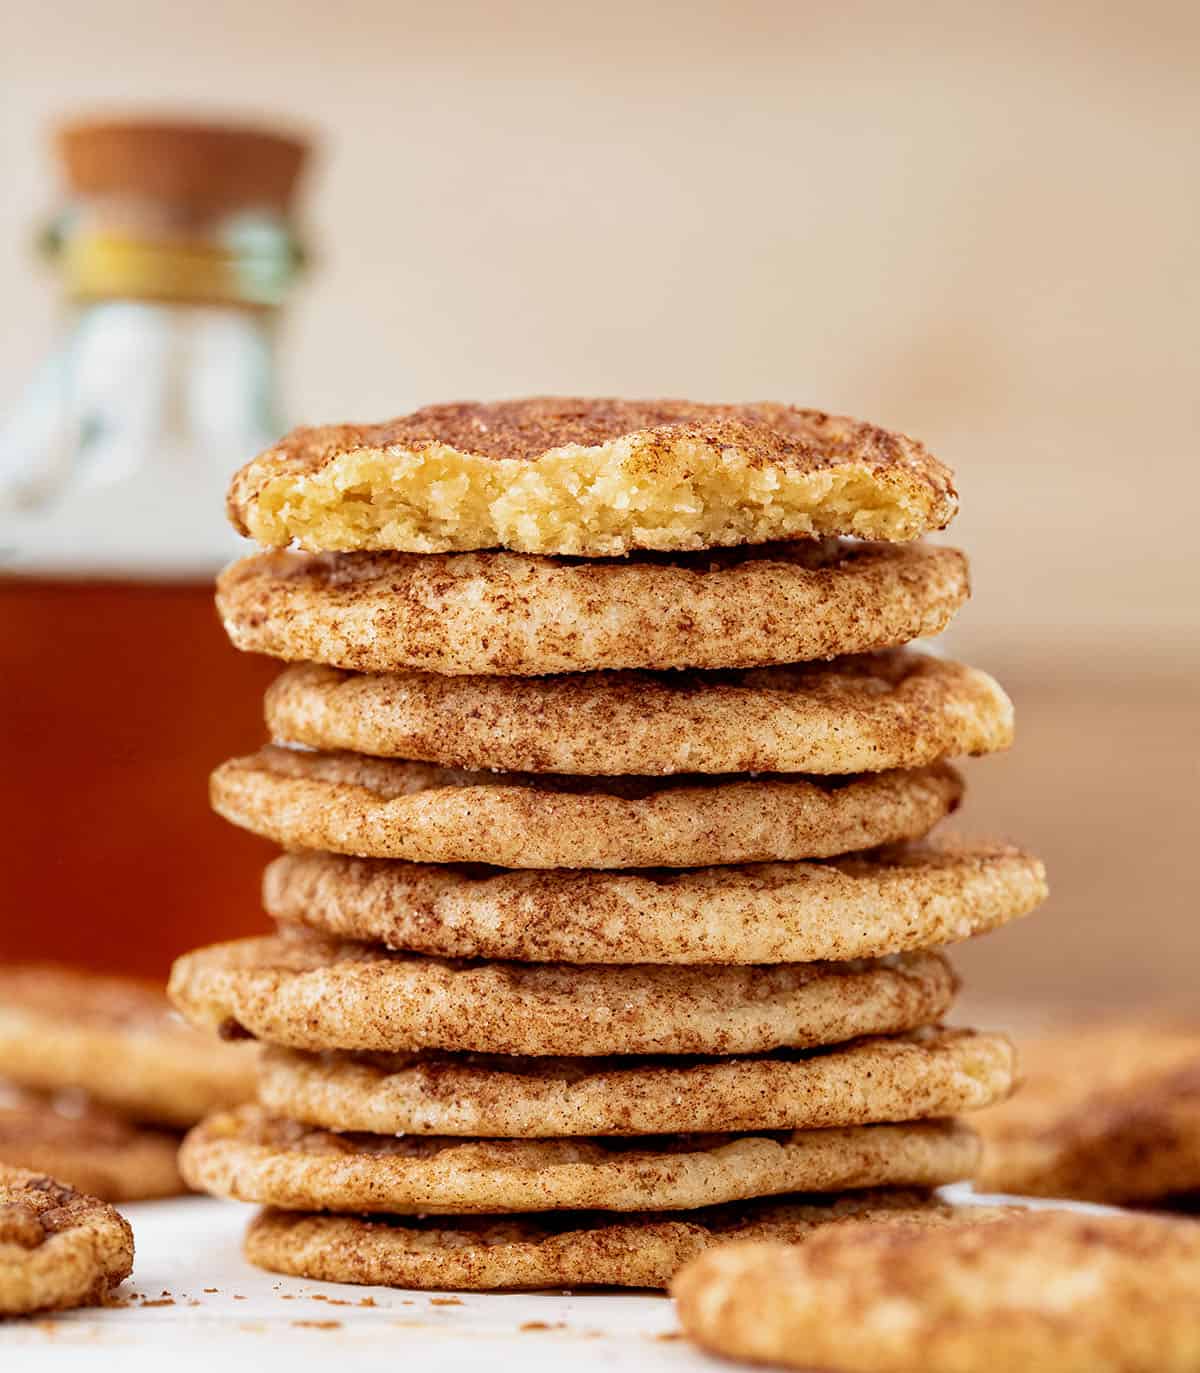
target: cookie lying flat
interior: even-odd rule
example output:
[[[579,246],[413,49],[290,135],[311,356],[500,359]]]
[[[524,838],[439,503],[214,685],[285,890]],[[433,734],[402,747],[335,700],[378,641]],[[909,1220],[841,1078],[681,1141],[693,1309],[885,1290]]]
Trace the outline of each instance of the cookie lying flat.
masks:
[[[1080,1028],[1029,1042],[1021,1048],[1021,1089],[1010,1103],[985,1113],[980,1120],[986,1146],[978,1187],[988,1190],[1113,1202],[1147,1202],[1200,1188],[1200,1027],[1128,1022]]]
[[[977,1159],[977,1139],[958,1122],[940,1121],[776,1134],[643,1137],[634,1139],[476,1140],[329,1133],[270,1116],[254,1106],[210,1117],[186,1136],[179,1161],[184,1176],[198,1190],[284,1209],[431,1214],[466,1214],[591,1209],[610,1211],[689,1209],[747,1198],[797,1192],[830,1192],[880,1186],[935,1186],[971,1175]]]
[[[778,774],[756,778],[586,779],[534,774],[459,772],[427,764],[367,758],[350,753],[320,754],[272,746],[221,765],[211,776],[212,807],[227,820],[288,847],[433,863],[478,862],[513,868],[615,868],[657,866],[684,867],[829,856],[923,835],[958,804],[964,789],[960,776],[947,765],[842,778],[812,778]]]
[[[311,1055],[280,1048],[267,1049],[261,1062],[259,1100],[271,1113],[330,1129],[385,1134],[425,1134],[521,1138],[808,1129],[943,1117],[983,1107],[1008,1095],[1013,1080],[1013,1053],[1005,1037],[962,1030],[930,1029],[895,1038],[867,1038],[836,1049],[748,1058],[515,1058],[437,1053],[359,1059],[341,1055]]]
[[[217,604],[229,635],[237,647],[293,661],[312,661],[370,673],[409,668],[448,674],[523,676],[605,669],[727,669],[800,662],[893,647],[939,633],[970,594],[966,558],[957,550],[929,545],[829,544],[818,542],[662,558],[573,562],[503,552],[440,555],[382,554],[309,555],[276,553],[253,555],[232,565],[218,577]]]
[[[261,1211],[246,1230],[245,1253],[250,1262],[268,1270],[316,1280],[432,1290],[486,1291],[613,1286],[662,1289],[687,1261],[715,1245],[737,1239],[769,1239],[796,1244],[827,1226],[862,1220],[932,1226],[954,1223],[985,1208],[955,1208],[918,1189],[880,1190],[829,1197],[744,1202],[679,1214],[545,1213],[541,1215],[444,1219],[339,1216],[279,1211]]]
[[[133,1237],[129,1224],[112,1207],[42,1175],[0,1163],[0,1317],[100,1303],[133,1269]]]
[[[616,555],[636,549],[691,549],[827,533],[903,541],[948,524],[958,507],[950,472],[917,441],[860,421],[780,404],[718,405],[679,401],[539,397],[497,402],[436,405],[384,423],[296,429],[241,470],[232,482],[227,507],[235,528],[265,544],[322,550],[397,549],[420,553],[502,547],[555,555]]]
[[[1047,894],[1042,862],[1006,845],[948,839],[916,843],[823,862],[624,872],[546,871],[424,865],[319,853],[292,853],[274,860],[264,876],[264,902],[271,915],[344,937],[440,956],[580,963],[774,963],[855,959],[952,943],[992,929],[1032,911]]]
[[[273,738],[313,748],[428,761],[451,767],[591,775],[769,772],[839,774],[919,767],[950,757],[1005,749],[1012,741],[1012,705],[996,682],[978,670],[915,651],[897,650],[815,664],[711,674],[593,673],[542,678],[450,677],[418,672],[359,675],[311,663],[288,668],[266,693],[266,721]]]
[[[178,1135],[136,1125],[123,1117],[74,1094],[45,1095],[0,1083],[0,1160],[5,1164],[51,1175],[88,1194],[110,1202],[128,1202],[177,1195],[187,1191],[177,1168]]]
[[[210,1111],[251,1099],[254,1094],[254,1054],[243,1047],[220,1043],[180,1023],[160,986],[124,978],[97,975],[56,966],[12,965],[0,968],[0,1077],[40,1091],[75,1089],[140,1121],[187,1127]]]
[[[1090,1216],[1042,1211],[941,1228],[848,1224],[818,1233],[802,1245],[735,1244],[704,1254],[681,1272],[671,1285],[684,1331],[706,1349],[732,1359],[843,1373],[989,1373],[1006,1369],[1056,1373],[1193,1373],[1200,1364],[1200,1227],[1188,1222],[1147,1217]]]
[[[946,959],[935,953],[912,953],[881,961],[741,967],[580,966],[446,961],[294,934],[233,941],[186,954],[175,963],[169,988],[176,1006],[197,1025],[249,1033],[270,1043],[303,1049],[401,1052],[429,1048],[516,1055],[742,1054],[847,1041],[862,1035],[903,1031],[939,1020],[951,1005],[958,985]]]

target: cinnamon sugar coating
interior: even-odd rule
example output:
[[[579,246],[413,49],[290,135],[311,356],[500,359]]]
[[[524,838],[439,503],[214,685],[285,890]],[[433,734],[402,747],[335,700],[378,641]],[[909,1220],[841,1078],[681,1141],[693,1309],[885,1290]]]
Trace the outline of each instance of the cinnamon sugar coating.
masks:
[[[926,1190],[897,1188],[783,1200],[769,1199],[674,1213],[630,1213],[563,1212],[528,1215],[431,1218],[377,1216],[359,1217],[275,1211],[261,1211],[249,1225],[244,1248],[249,1261],[271,1271],[318,1280],[432,1290],[488,1291],[617,1286],[663,1289],[683,1264],[712,1246],[738,1239],[769,1239],[796,1245],[827,1227],[858,1220],[931,1226],[959,1223],[984,1209],[953,1207]]]
[[[186,1136],[180,1165],[189,1184],[215,1194],[286,1209],[399,1214],[484,1214],[589,1209],[610,1211],[685,1210],[747,1198],[797,1192],[828,1192],[889,1185],[932,1186],[970,1175],[977,1160],[977,1140],[965,1126],[949,1120],[775,1134],[656,1136],[632,1139],[468,1140],[448,1138],[334,1134],[273,1117],[253,1106],[211,1117]]]
[[[274,860],[264,873],[264,904],[270,915],[335,935],[443,957],[478,957],[536,962],[714,964],[779,963],[853,959],[945,945],[986,932],[1032,911],[1046,896],[1045,870],[1040,860],[1009,845],[953,837],[915,842],[819,862],[772,863],[683,870],[661,869],[608,872],[568,870],[507,870],[478,866],[417,864],[314,852],[285,854]]]
[[[688,402],[540,397],[517,400],[432,406],[381,424],[296,429],[241,470],[230,485],[227,510],[237,530],[270,545],[298,544],[310,550],[391,549],[427,553],[500,547],[553,555],[620,555],[636,549],[681,550],[834,534],[901,542],[947,524],[958,508],[950,472],[913,438],[848,418],[779,404],[717,405]]]
[[[0,1316],[20,1315],[99,1303],[132,1272],[133,1238],[129,1224],[111,1206],[41,1174],[0,1163]]]
[[[426,1048],[516,1055],[743,1054],[843,1042],[861,1035],[909,1030],[941,1019],[952,1003],[958,982],[943,955],[918,952],[880,961],[752,967],[593,966],[452,961],[399,954],[294,932],[288,936],[251,938],[213,946],[184,955],[173,968],[169,990],[177,1006],[197,1025],[245,1031],[270,1043],[302,1049],[404,1052]]]
[[[358,671],[384,672],[407,668],[446,674],[523,676],[607,669],[731,669],[800,662],[889,648],[940,632],[970,594],[966,558],[957,550],[920,543],[902,546],[817,541],[706,553],[580,561],[498,552],[417,556],[399,553],[312,555],[281,552],[259,554],[237,561],[218,578],[217,605],[234,645],[291,661],[311,661]]]
[[[636,1135],[686,1132],[807,1129],[943,1117],[983,1107],[1008,1095],[1013,1079],[1013,1050],[1004,1036],[932,1027],[903,1036],[864,1038],[836,1048],[734,1058],[529,1058],[430,1052],[387,1056],[314,1055],[273,1047],[265,1052],[260,1072],[260,1102],[274,1114],[330,1129],[378,1133],[530,1138],[584,1135]]]
[[[214,809],[228,820],[288,847],[433,863],[478,862],[512,868],[571,868],[688,867],[830,856],[924,835],[958,804],[963,790],[961,778],[949,765],[842,778],[777,774],[759,777],[579,778],[562,775],[468,772],[347,753],[323,754],[272,746],[222,765],[212,775],[210,793]]]
[[[1192,1373],[1200,1363],[1200,1225],[1148,1216],[1083,1215],[1051,1210],[989,1217],[984,1224],[940,1227],[852,1223],[824,1230],[800,1246],[758,1243],[729,1245],[704,1254],[679,1274],[671,1286],[684,1331],[709,1352],[760,1364],[861,1373],[990,1373],[1002,1369],[1029,1369],[1044,1373]]]
[[[291,666],[270,686],[265,703],[267,728],[277,740],[318,748],[434,762],[445,766],[572,774],[625,775],[761,772],[841,774],[923,766],[949,757],[989,753],[1012,743],[1012,705],[997,683],[982,671],[915,651],[895,650],[829,662],[720,673],[591,673],[537,678],[467,677],[415,672],[359,675],[316,664]]]
[[[1083,1026],[1028,1041],[1021,1046],[1021,1089],[1010,1103],[987,1111],[980,1119],[986,1148],[978,1186],[988,1190],[1116,1203],[1147,1203],[1200,1189],[1200,1026],[1139,1021]]]

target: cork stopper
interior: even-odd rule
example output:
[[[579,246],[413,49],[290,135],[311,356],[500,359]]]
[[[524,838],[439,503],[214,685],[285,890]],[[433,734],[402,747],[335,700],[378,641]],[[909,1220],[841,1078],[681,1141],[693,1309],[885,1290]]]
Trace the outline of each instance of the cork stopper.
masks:
[[[306,140],[262,129],[174,120],[130,119],[84,121],[59,127],[55,135],[56,147],[73,191],[85,196],[132,195],[160,200],[191,214],[205,215],[247,208],[270,208],[286,215],[310,148]]]

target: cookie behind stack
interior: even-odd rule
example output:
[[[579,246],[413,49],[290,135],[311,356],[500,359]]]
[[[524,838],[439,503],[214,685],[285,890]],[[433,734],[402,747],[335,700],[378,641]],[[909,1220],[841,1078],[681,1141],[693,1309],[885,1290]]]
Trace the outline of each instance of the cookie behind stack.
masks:
[[[136,980],[47,965],[10,965],[0,969],[0,1162],[50,1175],[108,1202],[124,1202],[174,1195],[186,1190],[176,1163],[180,1132],[214,1110],[248,1100],[254,1093],[254,1051],[218,1043],[180,1022],[159,986]]]
[[[1067,1028],[1021,1043],[1023,1089],[1016,1099],[989,1110],[980,1120],[985,1156],[975,1185],[985,1190],[1082,1199],[1087,1201],[1194,1209],[1200,1194],[1200,1028],[1195,1024],[1151,1020],[1121,1020]]]
[[[257,1106],[214,1116],[188,1136],[181,1163],[192,1185],[267,1205],[247,1239],[251,1259],[276,1270],[334,1279],[425,1286],[663,1285],[683,1260],[731,1233],[791,1240],[852,1214],[945,1218],[928,1189],[974,1171],[977,1141],[956,1115],[1004,1097],[1012,1082],[1012,1052],[1002,1036],[939,1028],[958,984],[939,948],[1030,911],[1045,893],[1040,863],[1006,846],[925,840],[963,791],[948,758],[1007,746],[1012,707],[987,675],[902,647],[942,628],[968,593],[964,556],[908,540],[947,521],[957,504],[948,472],[912,440],[848,420],[786,408],[545,400],[431,409],[383,427],[299,431],[239,474],[230,492],[235,523],[267,542],[309,548],[247,557],[222,576],[217,600],[234,643],[296,662],[269,691],[266,717],[278,744],[218,768],[211,793],[221,815],[286,846],[263,887],[281,934],[201,950],[176,964],[171,995],[194,1022],[266,1041]]]

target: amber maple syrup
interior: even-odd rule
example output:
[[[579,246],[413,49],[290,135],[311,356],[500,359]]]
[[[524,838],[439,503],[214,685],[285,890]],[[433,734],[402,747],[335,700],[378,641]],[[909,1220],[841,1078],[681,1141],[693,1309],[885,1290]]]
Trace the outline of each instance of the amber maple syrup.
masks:
[[[262,694],[279,665],[232,649],[213,605],[213,576],[242,548],[223,518],[223,492],[230,475],[285,427],[274,407],[276,316],[302,257],[289,219],[293,192],[306,151],[303,141],[270,132],[182,123],[119,120],[66,127],[57,142],[70,190],[43,241],[62,279],[67,307],[63,336],[23,397],[0,421],[0,961],[52,959],[99,969],[162,976],[181,950],[263,927],[258,886],[271,847],[218,820],[208,809],[207,776],[216,763],[262,743]]]
[[[206,774],[224,758],[255,749],[262,741],[261,699],[279,664],[232,650],[216,617],[210,584],[32,579],[0,576],[0,734],[5,780],[0,792],[3,892],[0,919],[0,960],[54,959],[106,970],[162,976],[174,956],[189,947],[254,931],[263,926],[258,885],[272,847],[214,817],[207,802]]]

